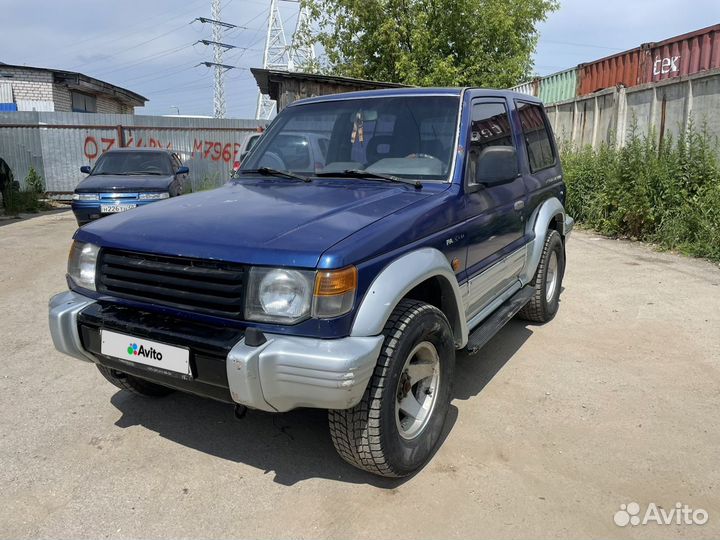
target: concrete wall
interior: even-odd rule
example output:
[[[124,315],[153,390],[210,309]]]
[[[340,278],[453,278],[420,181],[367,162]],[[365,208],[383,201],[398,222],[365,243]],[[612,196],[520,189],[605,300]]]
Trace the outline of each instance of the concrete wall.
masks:
[[[627,131],[635,118],[638,134],[645,135],[654,127],[658,138],[664,138],[668,133],[674,136],[687,127],[691,120],[699,127],[705,124],[712,137],[720,137],[720,70],[713,70],[629,88],[611,88],[593,94],[546,106],[547,112],[557,138],[564,141],[571,141],[579,146],[590,145],[596,148],[604,142],[623,145],[627,137]]]
[[[234,161],[239,157],[249,136],[257,132],[267,122],[254,120],[182,118],[126,115],[48,112],[13,112],[0,114],[0,159],[7,163],[12,171],[14,179],[22,185],[31,166],[44,178],[47,191],[57,193],[60,198],[66,198],[84,176],[78,169],[83,165],[93,165],[102,153],[112,148],[123,147],[161,147],[175,150],[190,169],[190,177],[194,190],[206,184],[220,185],[227,180]]]

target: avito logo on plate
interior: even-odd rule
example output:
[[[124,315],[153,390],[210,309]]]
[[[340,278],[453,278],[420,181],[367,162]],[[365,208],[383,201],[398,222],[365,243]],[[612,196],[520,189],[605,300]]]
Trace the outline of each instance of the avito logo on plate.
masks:
[[[128,355],[141,356],[147,358],[151,358],[158,361],[162,361],[162,355],[163,354],[151,347],[147,348],[142,345],[138,346],[138,343],[130,343],[127,349]]]

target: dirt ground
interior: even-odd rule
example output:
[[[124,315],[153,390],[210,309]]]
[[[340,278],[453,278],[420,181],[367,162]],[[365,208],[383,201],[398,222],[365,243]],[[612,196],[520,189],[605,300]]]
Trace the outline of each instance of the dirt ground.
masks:
[[[68,211],[9,224],[0,228],[0,334],[4,354],[0,374],[0,537],[297,538],[576,538],[720,537],[720,269],[714,265],[576,231],[568,245],[568,266],[559,316],[544,327],[513,321],[475,357],[459,357],[453,402],[444,441],[431,462],[412,478],[396,481],[373,477],[349,467],[334,453],[323,412],[303,410],[277,416],[252,412],[237,422],[230,406],[178,393],[160,400],[147,400],[115,390],[92,366],[55,352],[47,328],[47,300],[63,289],[66,258],[75,223]],[[709,513],[707,524],[617,526],[612,519],[622,504],[637,502],[643,511],[651,502],[670,511],[678,502]]]

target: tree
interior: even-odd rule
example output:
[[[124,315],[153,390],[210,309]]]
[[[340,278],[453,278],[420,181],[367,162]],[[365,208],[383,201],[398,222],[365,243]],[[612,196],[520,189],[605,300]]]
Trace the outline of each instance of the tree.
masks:
[[[330,74],[420,86],[479,86],[505,88],[517,84],[529,76],[532,70],[531,55],[535,48],[538,36],[536,25],[559,6],[556,0],[300,0],[309,10],[308,23],[299,36],[306,43],[316,43],[324,49],[326,59],[315,68]]]

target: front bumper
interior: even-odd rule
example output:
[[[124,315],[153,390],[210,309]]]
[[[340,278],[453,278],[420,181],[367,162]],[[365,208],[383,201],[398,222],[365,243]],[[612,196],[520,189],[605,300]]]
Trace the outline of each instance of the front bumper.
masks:
[[[574,227],[575,221],[572,217],[571,217],[567,215],[565,216],[564,225],[564,234],[565,238],[569,237]]]
[[[266,342],[256,347],[246,345],[243,331],[216,328],[215,330],[186,321],[170,321],[167,316],[138,313],[112,306],[105,306],[71,290],[54,296],[50,302],[49,325],[54,344],[59,351],[79,359],[93,362],[177,389],[270,412],[282,412],[301,407],[332,409],[348,409],[359,402],[373,373],[384,336],[354,337],[327,340],[266,334]],[[147,370],[141,365],[104,356],[100,352],[99,328],[105,328],[174,345],[187,346],[191,349],[192,378],[180,378],[176,375]]]
[[[129,199],[119,202],[112,200],[82,201],[72,201],[71,206],[73,212],[79,224],[83,225],[89,222],[106,216],[113,215],[112,213],[102,213],[102,205],[117,205],[121,206],[130,205],[134,205],[135,208],[156,202],[158,200],[150,200]]]

